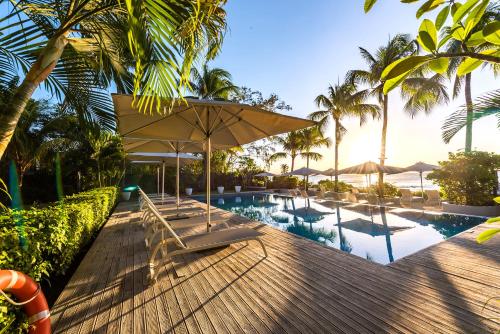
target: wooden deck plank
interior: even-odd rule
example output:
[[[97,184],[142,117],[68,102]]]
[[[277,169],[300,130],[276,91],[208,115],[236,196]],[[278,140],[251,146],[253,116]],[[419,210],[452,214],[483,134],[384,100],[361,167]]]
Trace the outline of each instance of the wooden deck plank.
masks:
[[[143,242],[144,231],[140,224],[140,213],[135,210],[135,203],[120,203],[53,307],[52,319],[56,333],[238,333],[242,332],[267,333],[321,332],[340,333],[366,332],[419,333],[491,332],[500,329],[499,321],[491,318],[499,317],[500,312],[495,304],[483,305],[488,297],[500,294],[500,258],[497,240],[487,245],[476,245],[474,237],[487,227],[480,225],[475,227],[472,233],[466,232],[385,266],[379,265],[230,213],[232,225],[253,227],[264,233],[263,239],[268,249],[269,257],[262,260],[262,252],[258,244],[240,244],[222,249],[184,256],[184,276],[179,278],[170,263],[157,266],[160,273],[156,285],[148,286],[146,281],[148,254]],[[214,212],[222,212],[214,207]]]

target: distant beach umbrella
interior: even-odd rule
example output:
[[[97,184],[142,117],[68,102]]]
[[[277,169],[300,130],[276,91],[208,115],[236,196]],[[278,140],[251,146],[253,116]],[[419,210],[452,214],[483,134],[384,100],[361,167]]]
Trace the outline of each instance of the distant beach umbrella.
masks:
[[[299,176],[303,176],[304,178],[304,187],[307,191],[306,177],[309,176],[314,175],[318,175],[322,174],[322,172],[318,170],[305,167],[298,169],[293,171],[281,174],[281,176],[293,176],[291,175]]]
[[[152,109],[160,109],[163,113],[140,113],[132,95],[114,94],[112,96],[120,134],[124,137],[129,137],[147,139],[170,140],[204,142],[206,155],[207,215],[207,231],[211,231],[210,214],[211,209],[210,200],[210,161],[212,145],[238,146],[250,143],[260,139],[312,126],[316,124],[312,121],[268,111],[252,106],[233,102],[195,99],[188,98],[169,100],[149,100]]]
[[[336,173],[334,168],[330,168],[326,170],[322,172],[321,171],[321,175],[328,176],[330,176],[330,180],[332,181],[332,178],[337,174],[339,173]]]
[[[339,175],[342,174],[360,174],[369,175],[382,172],[383,173],[392,174],[397,173],[404,172],[404,168],[397,167],[391,166],[383,166],[371,161],[370,161],[357,165],[345,168],[339,171]],[[371,185],[371,177],[370,179],[369,186]]]
[[[418,172],[420,176],[422,197],[424,192],[423,187],[423,173],[426,172],[432,171],[440,168],[439,166],[425,163],[423,162],[418,162],[414,164],[405,168],[403,172]]]
[[[254,175],[256,177],[273,177],[278,175],[268,172],[264,172]]]

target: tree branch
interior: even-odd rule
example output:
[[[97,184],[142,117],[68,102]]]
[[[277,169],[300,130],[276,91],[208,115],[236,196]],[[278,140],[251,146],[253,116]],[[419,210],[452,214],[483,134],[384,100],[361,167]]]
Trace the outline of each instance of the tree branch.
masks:
[[[500,57],[478,53],[472,52],[458,52],[456,53],[439,53],[435,54],[436,58],[450,58],[463,57],[467,57],[486,61],[496,63],[500,63]]]

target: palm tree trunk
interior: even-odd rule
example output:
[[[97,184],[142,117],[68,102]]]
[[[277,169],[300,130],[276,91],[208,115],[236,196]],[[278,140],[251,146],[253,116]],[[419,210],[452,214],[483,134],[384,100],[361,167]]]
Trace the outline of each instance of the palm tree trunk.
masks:
[[[472,137],[473,115],[473,104],[471,94],[471,73],[467,73],[465,79],[465,95],[467,112],[466,117],[466,127],[465,150],[466,153],[471,152],[472,146]]]
[[[306,178],[305,189],[307,193],[308,187],[308,181],[309,177],[307,174]],[[306,159],[307,163],[307,168],[309,168],[309,164],[310,160],[309,154],[308,154]],[[310,151],[306,152],[309,153],[309,152]]]
[[[0,157],[1,159],[13,135],[18,122],[28,102],[40,83],[44,81],[53,70],[57,62],[60,58],[65,47],[68,42],[67,37],[68,32],[53,39],[50,39],[40,54],[38,58],[32,65],[26,76],[21,84],[16,90],[11,101],[4,110],[0,114]]]
[[[383,123],[381,141],[381,146],[380,165],[383,166],[385,165],[386,153],[386,138],[387,134],[388,112],[388,96],[386,93],[383,97]],[[383,189],[384,177],[383,172],[379,172],[379,176],[378,180],[379,186],[379,195],[382,199],[384,195],[384,187]]]
[[[99,187],[102,187],[101,180],[100,165],[99,159],[96,159],[97,167],[97,171],[98,181]]]
[[[339,161],[338,157],[339,141],[339,124],[337,120],[335,122],[335,178],[334,191],[337,192],[338,192],[338,167]]]
[[[289,171],[293,171],[294,169],[295,154],[294,156],[292,153],[291,157],[292,161],[291,162],[291,170]]]

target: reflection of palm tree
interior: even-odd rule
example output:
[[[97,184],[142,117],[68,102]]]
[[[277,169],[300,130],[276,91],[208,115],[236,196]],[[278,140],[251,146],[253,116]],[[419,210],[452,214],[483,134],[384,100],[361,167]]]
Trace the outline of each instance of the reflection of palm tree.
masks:
[[[351,253],[352,251],[352,246],[348,240],[347,239],[345,235],[343,235],[341,221],[340,211],[340,207],[337,203],[336,207],[338,232],[339,236],[339,242],[340,250],[345,251],[343,252]]]
[[[384,225],[385,231],[385,236],[387,248],[389,259],[390,263],[394,261],[394,259],[392,251],[392,247],[390,237],[390,232],[388,228],[386,216],[385,207],[381,206],[380,209],[380,213],[383,225]]]
[[[288,226],[287,226],[286,230],[291,233],[305,237],[311,240],[317,241],[326,244],[327,241],[334,243],[336,237],[337,237],[336,233],[332,230],[327,232],[324,228],[313,229],[311,225],[308,229],[304,224],[299,223],[295,221],[296,217],[294,217],[294,223]]]

